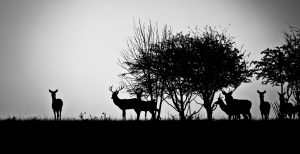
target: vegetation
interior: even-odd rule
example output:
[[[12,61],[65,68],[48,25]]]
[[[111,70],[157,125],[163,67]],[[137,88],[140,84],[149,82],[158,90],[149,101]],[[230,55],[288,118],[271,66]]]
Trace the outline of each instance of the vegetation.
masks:
[[[246,61],[245,51],[240,50],[236,48],[232,37],[228,35],[225,29],[221,29],[221,33],[214,28],[208,26],[202,31],[198,29],[193,30],[186,34],[181,33],[173,34],[172,31],[165,26],[160,36],[156,25],[154,28],[151,23],[147,28],[139,22],[139,27],[134,26],[135,36],[130,40],[128,49],[122,52],[123,58],[120,62],[121,66],[126,70],[126,73],[121,74],[130,92],[140,88],[145,89],[146,95],[143,97],[160,102],[159,113],[161,110],[161,103],[165,102],[177,111],[181,120],[192,119],[196,116],[203,107],[207,110],[207,118],[211,120],[213,108],[212,103],[214,96],[217,91],[230,86],[235,88],[244,82],[250,82],[249,78],[253,75],[250,66],[250,62]],[[195,101],[195,97],[199,97],[204,101],[199,110],[192,110],[191,106]]]

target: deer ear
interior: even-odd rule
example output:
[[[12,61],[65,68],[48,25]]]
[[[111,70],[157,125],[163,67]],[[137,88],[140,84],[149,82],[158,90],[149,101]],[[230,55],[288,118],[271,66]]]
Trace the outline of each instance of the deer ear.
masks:
[[[257,93],[260,93],[259,89],[258,91],[257,89]]]
[[[49,92],[51,93],[52,92],[49,88]]]
[[[265,91],[262,93],[266,93],[266,89]]]
[[[56,88],[55,93],[58,92],[58,88],[57,90]]]

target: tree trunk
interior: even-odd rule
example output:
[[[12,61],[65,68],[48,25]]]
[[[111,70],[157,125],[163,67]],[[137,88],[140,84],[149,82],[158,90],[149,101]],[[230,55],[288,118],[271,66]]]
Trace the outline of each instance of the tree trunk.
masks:
[[[179,113],[179,116],[181,121],[185,121],[186,119],[184,112],[185,111],[183,111]]]
[[[161,98],[158,111],[157,119],[160,120],[160,116],[161,112],[162,104],[163,101],[162,98]]]
[[[207,118],[208,120],[212,120],[212,116],[213,112],[212,113],[211,101],[210,103],[209,98],[204,98],[204,108],[206,109],[207,113]]]

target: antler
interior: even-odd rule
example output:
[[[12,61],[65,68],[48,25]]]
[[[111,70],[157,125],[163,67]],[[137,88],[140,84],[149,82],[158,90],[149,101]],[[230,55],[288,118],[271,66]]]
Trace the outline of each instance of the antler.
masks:
[[[118,92],[124,88],[124,86],[122,86],[118,88],[119,89],[115,91],[119,91]]]
[[[110,86],[109,89],[112,93],[113,92],[112,87],[114,86]]]

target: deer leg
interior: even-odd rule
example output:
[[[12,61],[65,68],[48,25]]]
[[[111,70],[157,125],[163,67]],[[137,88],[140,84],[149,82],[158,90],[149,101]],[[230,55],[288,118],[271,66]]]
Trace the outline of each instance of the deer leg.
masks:
[[[147,111],[145,111],[145,121],[147,117]]]
[[[63,111],[60,111],[60,120],[61,118],[61,112]]]
[[[136,120],[139,120],[140,115],[140,111],[138,110],[136,110],[137,118]]]
[[[122,116],[123,120],[126,120],[126,110],[122,110]]]
[[[54,115],[54,119],[56,120],[56,113],[57,112],[53,111]]]

